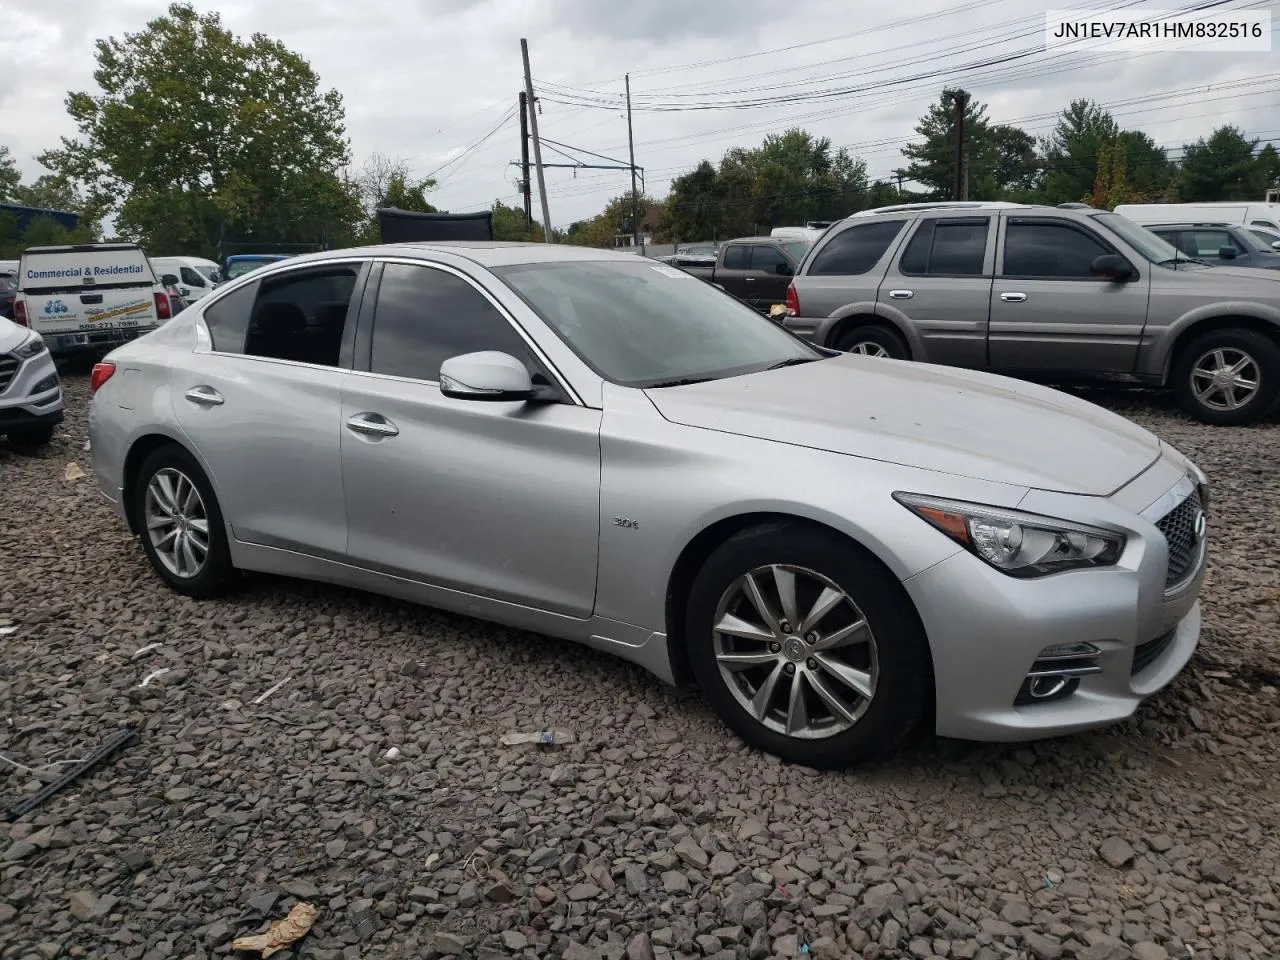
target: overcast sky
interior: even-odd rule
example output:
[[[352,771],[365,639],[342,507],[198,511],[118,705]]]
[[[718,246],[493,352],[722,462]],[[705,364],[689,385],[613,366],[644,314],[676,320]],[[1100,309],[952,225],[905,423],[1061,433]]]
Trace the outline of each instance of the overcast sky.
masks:
[[[1142,129],[1173,150],[1227,121],[1280,144],[1280,42],[1268,53],[1179,52],[1088,54],[1043,50],[1045,10],[1065,8],[1186,8],[1194,0],[1036,2],[1032,0],[924,0],[895,5],[855,0],[365,0],[220,0],[225,24],[238,33],[266,32],[308,58],[326,85],[342,92],[356,166],[374,151],[404,160],[417,175],[439,171],[434,203],[454,212],[487,208],[495,198],[515,205],[519,133],[514,107],[522,82],[519,38],[528,37],[544,137],[626,162],[627,126],[621,103],[624,73],[631,72],[637,164],[645,168],[649,193],[663,197],[673,176],[734,146],[754,146],[769,132],[800,124],[865,158],[873,177],[890,175],[917,120],[945,85],[962,85],[988,106],[992,121],[1016,121],[1036,135],[1050,130],[1054,115],[1073,97],[1092,97],[1107,105],[1125,127]],[[0,71],[0,134],[29,178],[42,172],[34,156],[75,131],[62,103],[69,89],[93,91],[93,40],[139,30],[168,6],[163,0],[0,0],[6,52]],[[592,215],[630,186],[626,171],[547,170],[551,218],[557,227]],[[880,87],[832,99],[744,109],[658,111],[642,107],[713,104],[871,84]],[[1229,9],[1268,10],[1268,0],[1230,0]],[[973,64],[1034,49],[1032,56],[975,69]],[[545,162],[569,162],[547,149]]]

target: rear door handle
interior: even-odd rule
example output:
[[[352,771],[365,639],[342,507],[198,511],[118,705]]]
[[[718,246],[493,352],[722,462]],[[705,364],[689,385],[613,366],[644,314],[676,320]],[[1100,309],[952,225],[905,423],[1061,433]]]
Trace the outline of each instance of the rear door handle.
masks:
[[[356,433],[368,436],[381,437],[390,437],[397,436],[399,432],[397,427],[390,421],[378,413],[362,413],[350,417],[346,422],[348,429]]]
[[[914,294],[912,290],[889,290],[889,297],[893,299],[911,299]]]
[[[1026,301],[1027,297],[1026,293],[1016,292],[1006,292],[1001,294],[1001,300],[1005,302],[1022,302]]]
[[[212,387],[201,385],[189,389],[184,395],[187,400],[200,406],[214,406],[221,405],[225,402],[223,397]]]

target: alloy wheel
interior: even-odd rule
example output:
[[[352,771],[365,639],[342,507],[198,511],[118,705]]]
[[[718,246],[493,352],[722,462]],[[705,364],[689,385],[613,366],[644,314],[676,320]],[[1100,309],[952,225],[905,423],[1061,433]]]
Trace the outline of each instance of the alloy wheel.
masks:
[[[194,578],[203,570],[209,553],[209,524],[207,510],[199,491],[190,478],[176,468],[165,467],[154,474],[147,486],[144,509],[147,534],[161,564],[174,576],[186,579]]]
[[[1229,347],[1217,347],[1202,354],[1193,365],[1190,373],[1191,387],[1198,401],[1210,409],[1221,411],[1235,411],[1248,404],[1260,387],[1260,370],[1257,361],[1249,354],[1240,349]]]
[[[861,341],[852,345],[846,352],[866,356],[885,358],[889,357],[889,353],[887,349],[880,344],[873,341]]]
[[[758,567],[737,578],[722,595],[716,611],[713,629],[713,648],[720,675],[740,707],[771,731],[802,739],[822,739],[842,733],[857,723],[874,700],[879,673],[876,640],[863,613],[843,589],[820,573],[801,566],[778,564]]]

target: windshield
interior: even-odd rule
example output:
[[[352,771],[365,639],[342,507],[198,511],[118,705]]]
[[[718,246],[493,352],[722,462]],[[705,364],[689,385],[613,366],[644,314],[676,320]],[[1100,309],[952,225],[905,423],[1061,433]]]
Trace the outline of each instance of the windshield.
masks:
[[[492,271],[528,304],[582,360],[606,380],[626,386],[650,387],[682,381],[714,379],[760,371],[781,363],[814,360],[825,356],[746,305],[686,272],[658,263],[603,261],[574,261],[528,264],[496,268]]]
[[[237,278],[263,265],[265,261],[257,260],[240,260],[231,262],[228,266],[226,272],[226,276],[228,280]]]
[[[1150,231],[1125,217],[1112,213],[1099,213],[1092,216],[1094,221],[1109,229],[1124,240],[1150,262],[1159,264],[1165,261],[1178,259],[1185,260],[1189,259],[1185,254],[1181,254],[1174,246]]]
[[[790,241],[783,244],[784,247],[793,260],[798,263],[803,260],[804,256],[813,245],[813,241],[804,240],[806,241]]]
[[[1235,241],[1239,243],[1251,252],[1272,252],[1271,248],[1269,243],[1264,243],[1250,231],[1246,229],[1238,229],[1232,231],[1232,236]]]
[[[217,283],[221,280],[220,271],[215,267],[202,264],[196,264],[193,268],[211,283]]]

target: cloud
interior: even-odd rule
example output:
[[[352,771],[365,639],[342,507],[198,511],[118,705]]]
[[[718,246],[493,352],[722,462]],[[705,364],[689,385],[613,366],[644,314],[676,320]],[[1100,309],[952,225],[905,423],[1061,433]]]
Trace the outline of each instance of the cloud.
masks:
[[[1176,149],[1226,121],[1280,142],[1280,88],[1273,54],[1165,53],[1104,57],[1043,51],[1043,16],[1056,0],[929,0],[893,7],[864,0],[742,0],[734,5],[656,0],[625,4],[600,0],[365,0],[356,6],[341,0],[224,0],[216,4],[227,27],[242,35],[263,31],[309,59],[325,85],[341,91],[356,163],[374,152],[404,159],[420,176],[434,171],[507,119],[489,138],[440,171],[434,202],[454,211],[486,208],[496,199],[518,205],[512,164],[521,154],[514,109],[523,80],[519,40],[528,38],[544,137],[626,161],[627,126],[622,105],[623,74],[631,73],[636,154],[650,192],[661,197],[672,179],[705,157],[715,161],[730,147],[756,145],[765,135],[798,124],[865,158],[874,177],[892,174],[920,116],[946,85],[962,85],[988,106],[992,122],[1017,122],[1038,136],[1050,131],[1056,113],[1077,96],[1112,105],[1118,121]],[[29,179],[42,172],[34,156],[76,132],[62,104],[68,90],[93,90],[94,40],[140,30],[168,7],[166,0],[48,0],[37,7],[2,0],[6,27],[6,69],[0,73],[0,133]],[[558,226],[590,216],[630,187],[627,171],[550,169],[546,175],[552,219]],[[839,87],[866,88],[846,96],[738,110],[654,110],[658,106],[786,96]],[[1029,50],[1034,54],[1005,63],[988,61]],[[1252,77],[1261,79],[1252,86],[1223,86]],[[215,9],[214,0],[195,0],[199,10]],[[567,162],[548,148],[545,160]]]

